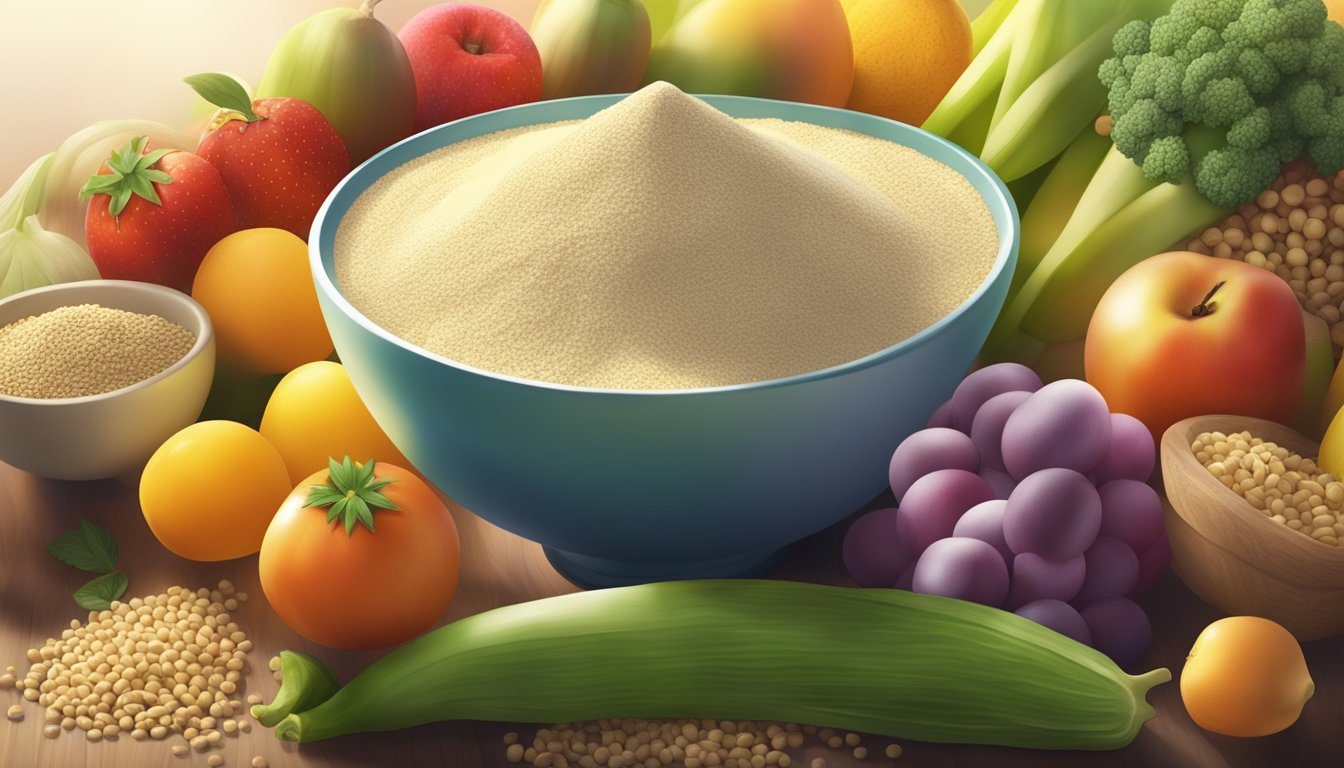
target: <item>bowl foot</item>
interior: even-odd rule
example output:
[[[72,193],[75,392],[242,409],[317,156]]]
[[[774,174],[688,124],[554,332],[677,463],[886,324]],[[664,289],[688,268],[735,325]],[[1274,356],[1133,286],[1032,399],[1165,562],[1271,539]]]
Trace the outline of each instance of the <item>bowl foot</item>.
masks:
[[[712,578],[744,578],[764,576],[776,567],[792,547],[786,546],[776,550],[752,553],[712,560],[663,563],[646,563],[605,559],[544,547],[544,552],[553,567],[567,580],[585,589],[614,587],[661,581]]]

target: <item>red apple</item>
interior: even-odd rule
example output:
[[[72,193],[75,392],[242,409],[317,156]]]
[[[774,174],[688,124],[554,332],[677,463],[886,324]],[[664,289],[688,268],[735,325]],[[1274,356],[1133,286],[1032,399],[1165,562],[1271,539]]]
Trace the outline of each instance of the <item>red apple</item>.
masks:
[[[1086,380],[1101,392],[1113,412],[1130,414],[1144,423],[1157,441],[1174,422],[1202,414],[1231,414],[1258,417],[1285,423],[1293,418],[1304,387],[1306,340],[1301,311],[1291,288],[1274,273],[1235,260],[1219,259],[1191,252],[1171,252],[1149,258],[1123,273],[1104,294],[1091,319],[1085,343]]]
[[[410,19],[397,33],[410,60],[417,91],[415,130],[420,130],[471,115],[539,100],[542,86],[542,68],[539,53],[527,31],[510,17],[496,10],[466,3],[444,3],[427,8]]]
[[[241,84],[224,74],[210,73],[189,77],[186,81],[206,99],[222,109],[212,119],[198,146],[198,154],[216,167],[228,188],[240,229],[268,227],[284,229],[306,240],[316,213],[331,190],[351,168],[351,161],[341,136],[319,110],[303,99],[280,97],[249,99]]]

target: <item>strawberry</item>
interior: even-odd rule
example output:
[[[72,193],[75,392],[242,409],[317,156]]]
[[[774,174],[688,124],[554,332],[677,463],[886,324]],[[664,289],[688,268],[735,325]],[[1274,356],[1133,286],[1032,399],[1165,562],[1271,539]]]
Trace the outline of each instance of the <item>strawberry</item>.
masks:
[[[186,82],[208,101],[220,107],[198,145],[198,153],[219,170],[230,193],[241,228],[275,227],[287,230],[306,240],[316,213],[329,192],[350,171],[351,161],[340,135],[320,111],[302,99],[279,97],[250,100],[242,85],[227,75],[208,73],[186,77]]]
[[[89,252],[103,278],[151,282],[189,292],[196,271],[208,250],[219,240],[236,230],[234,211],[224,182],[215,167],[194,153],[171,149],[147,150],[148,138],[140,135],[112,155],[81,190],[81,198],[90,200],[84,220]]]

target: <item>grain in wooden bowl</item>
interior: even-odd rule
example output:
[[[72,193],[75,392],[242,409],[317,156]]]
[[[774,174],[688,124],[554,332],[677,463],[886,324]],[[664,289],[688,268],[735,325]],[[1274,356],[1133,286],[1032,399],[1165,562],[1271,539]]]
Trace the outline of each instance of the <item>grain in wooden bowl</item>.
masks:
[[[1320,446],[1290,428],[1267,420],[1231,415],[1210,415],[1183,420],[1170,427],[1162,437],[1161,452],[1164,482],[1169,501],[1166,521],[1174,571],[1196,595],[1229,614],[1261,616],[1282,623],[1301,642],[1344,633],[1344,547],[1323,543],[1274,520],[1226,486],[1201,463],[1192,447],[1202,433],[1232,434],[1244,431],[1305,457],[1315,457]]]

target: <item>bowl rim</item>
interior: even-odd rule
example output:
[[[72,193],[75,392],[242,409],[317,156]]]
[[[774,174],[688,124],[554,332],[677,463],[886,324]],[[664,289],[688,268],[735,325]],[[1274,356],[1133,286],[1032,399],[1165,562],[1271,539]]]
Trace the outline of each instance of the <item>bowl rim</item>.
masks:
[[[334,240],[339,223],[361,194],[386,173],[415,158],[465,140],[508,129],[563,121],[575,118],[551,115],[589,105],[597,106],[588,116],[631,95],[624,93],[576,97],[528,103],[462,118],[424,130],[381,150],[347,174],[327,196],[316,215],[308,239],[311,270],[318,290],[365,330],[410,353],[463,372],[516,385],[559,392],[627,396],[667,396],[737,392],[790,386],[818,381],[869,368],[924,345],[970,310],[1016,262],[1020,236],[1020,218],[1013,198],[1005,183],[978,157],[949,140],[915,126],[871,114],[820,105],[743,96],[710,94],[689,94],[717,108],[724,105],[779,112],[773,115],[758,115],[863,133],[852,126],[854,122],[881,125],[945,151],[968,165],[964,172],[918,147],[901,144],[951,168],[969,182],[979,175],[997,196],[979,195],[994,220],[1003,212],[1006,226],[997,226],[999,245],[993,263],[974,291],[966,299],[925,328],[893,344],[859,358],[823,368],[779,378],[718,386],[665,389],[629,389],[581,386],[531,379],[487,370],[445,357],[402,339],[376,323],[351,304],[336,284],[334,246],[329,260],[324,257],[323,239]],[[510,123],[468,137],[438,145],[429,137],[471,123]],[[364,178],[412,146],[425,145],[425,149],[395,163],[366,183]],[[507,118],[536,111],[548,118],[513,124]],[[830,116],[830,123],[805,118],[807,114]],[[890,137],[865,134],[893,141]]]
[[[195,317],[200,329],[193,345],[184,355],[167,368],[148,378],[108,392],[69,398],[31,398],[0,394],[0,403],[41,407],[56,407],[80,405],[116,398],[151,386],[170,377],[190,364],[213,340],[213,327],[207,311],[190,296],[177,290],[156,284],[129,280],[90,279],[49,285],[17,293],[0,300],[0,307],[20,303],[34,296],[49,293],[71,293],[93,288],[107,288],[114,292],[155,294],[181,305]],[[76,304],[64,303],[60,307],[72,306]],[[84,303],[99,303],[95,299]]]
[[[1168,428],[1159,447],[1160,455],[1164,446],[1199,479],[1195,482],[1214,498],[1227,501],[1226,507],[1234,511],[1231,520],[1246,534],[1282,543],[1319,567],[1338,568],[1344,564],[1344,546],[1333,546],[1316,541],[1307,535],[1275,522],[1259,512],[1241,496],[1220,482],[1199,462],[1189,445],[1200,429],[1212,424],[1239,424],[1256,436],[1256,427],[1270,422],[1259,418],[1225,414],[1210,414],[1181,420]],[[1169,504],[1176,515],[1206,542],[1241,559],[1246,552],[1240,546],[1243,536],[1233,542],[1216,533],[1211,534],[1203,514],[1188,511],[1167,496]],[[1277,573],[1282,567],[1300,573],[1299,563],[1295,561],[1255,565],[1261,573]],[[1319,445],[1290,426],[1275,423],[1276,430],[1290,433],[1304,445]],[[1275,440],[1278,444],[1291,450],[1298,449]]]

